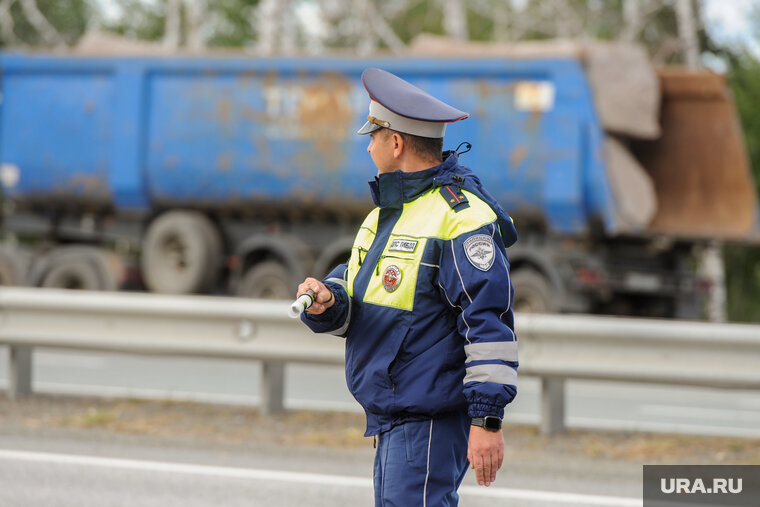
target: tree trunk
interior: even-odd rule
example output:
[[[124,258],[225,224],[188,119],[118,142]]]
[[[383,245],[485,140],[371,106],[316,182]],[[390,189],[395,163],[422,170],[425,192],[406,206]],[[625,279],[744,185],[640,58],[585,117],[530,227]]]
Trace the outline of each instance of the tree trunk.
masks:
[[[532,27],[532,22],[527,15],[528,9],[532,8],[531,4],[532,0],[524,0],[521,4],[515,5],[509,0],[505,0],[507,7],[507,12],[510,17],[509,22],[509,40],[513,40],[515,41],[523,39],[525,35]]]
[[[290,16],[289,12],[291,5],[291,0],[261,0],[257,11],[256,30],[258,37],[257,48],[260,53],[264,55],[271,55],[278,51],[295,49],[295,30],[294,21],[290,21],[291,25],[288,26],[287,16]]]
[[[277,6],[275,0],[261,0],[256,11],[256,19],[255,23],[257,38],[257,49],[261,54],[268,55],[273,52],[275,43],[274,39],[276,30],[274,26]]]
[[[699,65],[699,50],[696,29],[696,25],[691,0],[676,0],[676,13],[678,24],[678,33],[686,64],[690,68],[697,68]]]
[[[185,10],[187,18],[187,45],[190,50],[199,51],[203,49],[206,45],[206,37],[203,20],[204,13],[205,9],[202,0],[184,0]]]
[[[506,42],[510,40],[509,19],[508,3],[504,2],[501,4],[494,7],[493,16],[494,29],[493,38],[496,42]]]
[[[162,44],[165,49],[172,51],[176,51],[180,47],[181,14],[181,0],[167,0],[165,22],[165,30]]]
[[[727,319],[726,305],[727,301],[725,279],[725,269],[722,244],[719,242],[715,241],[709,244],[700,255],[699,262],[699,273],[710,282],[710,289],[706,304],[706,312],[708,320],[712,322],[725,322]]]
[[[443,11],[443,25],[446,35],[457,40],[465,41],[468,40],[467,11],[463,0],[445,0]]]
[[[297,41],[298,37],[298,22],[294,12],[294,7],[290,0],[281,0],[278,14],[279,18],[280,33],[279,44],[281,51],[286,54],[291,54],[295,53],[298,47]]]
[[[555,36],[565,39],[578,37],[583,34],[583,23],[580,14],[576,11],[576,7],[567,0],[554,0],[551,4],[553,11],[550,15],[553,17],[555,24]]]
[[[642,23],[641,0],[623,0],[623,28],[620,35],[620,39],[627,42],[632,42],[636,40],[642,27]]]
[[[360,0],[356,2],[356,8],[354,11],[354,30],[358,39],[356,47],[358,54],[364,56],[370,54],[376,50],[378,45],[378,40],[376,31],[372,27],[371,22],[372,6],[369,0]]]
[[[382,12],[376,9],[374,3],[370,0],[365,0],[367,7],[366,11],[368,15],[366,19],[367,24],[384,43],[395,53],[403,51],[405,45],[385,19]]]

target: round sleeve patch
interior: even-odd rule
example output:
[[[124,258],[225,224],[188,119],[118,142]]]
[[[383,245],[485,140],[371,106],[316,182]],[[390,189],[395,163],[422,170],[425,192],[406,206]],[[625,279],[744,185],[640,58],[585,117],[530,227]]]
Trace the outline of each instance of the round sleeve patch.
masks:
[[[473,266],[482,271],[488,271],[494,263],[495,255],[495,248],[493,240],[490,236],[483,234],[479,234],[470,237],[464,241],[463,245],[466,256],[469,261]]]

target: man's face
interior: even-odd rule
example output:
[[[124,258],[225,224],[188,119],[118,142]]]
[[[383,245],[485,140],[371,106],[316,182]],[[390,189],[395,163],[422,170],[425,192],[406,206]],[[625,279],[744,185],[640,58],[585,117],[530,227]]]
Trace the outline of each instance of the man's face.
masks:
[[[367,150],[378,170],[378,174],[393,172],[399,169],[397,161],[394,156],[394,142],[393,135],[386,129],[380,129],[370,133],[370,141]]]

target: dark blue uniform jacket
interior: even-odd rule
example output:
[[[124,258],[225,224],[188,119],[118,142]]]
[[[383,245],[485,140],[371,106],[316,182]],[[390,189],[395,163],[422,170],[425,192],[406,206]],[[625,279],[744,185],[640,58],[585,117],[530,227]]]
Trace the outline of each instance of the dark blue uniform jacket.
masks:
[[[459,165],[457,155],[451,152],[440,166],[414,173],[395,172],[383,174],[370,184],[376,207],[369,215],[358,232],[349,262],[334,269],[323,281],[335,294],[335,304],[322,315],[303,314],[302,320],[315,332],[346,336],[346,376],[349,389],[367,413],[367,436],[382,432],[403,421],[421,419],[456,410],[467,410],[471,417],[494,416],[503,417],[504,408],[516,395],[517,346],[512,309],[513,292],[505,249],[518,239],[511,219],[468,168]]]

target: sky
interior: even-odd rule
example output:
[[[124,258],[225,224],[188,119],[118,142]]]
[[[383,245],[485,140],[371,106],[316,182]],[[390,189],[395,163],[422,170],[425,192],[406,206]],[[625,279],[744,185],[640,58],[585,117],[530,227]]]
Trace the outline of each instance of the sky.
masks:
[[[760,60],[760,42],[756,39],[760,38],[760,27],[753,26],[750,14],[753,9],[760,9],[760,0],[703,0],[705,24],[708,32],[717,42],[732,44],[744,44]]]

